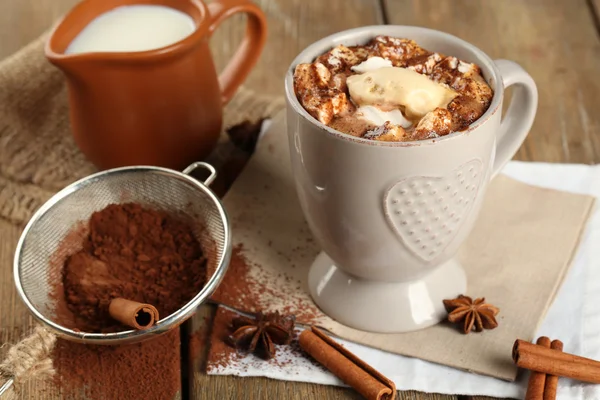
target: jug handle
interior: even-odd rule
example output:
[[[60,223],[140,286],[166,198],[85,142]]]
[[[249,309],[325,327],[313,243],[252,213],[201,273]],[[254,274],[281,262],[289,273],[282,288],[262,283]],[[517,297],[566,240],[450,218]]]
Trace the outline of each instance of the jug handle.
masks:
[[[219,82],[221,89],[223,105],[228,103],[250,72],[260,56],[266,40],[267,28],[266,17],[259,7],[247,0],[216,0],[208,4],[208,9],[210,14],[211,22],[209,29],[209,35],[212,35],[218,27],[224,20],[237,13],[246,13],[248,17],[247,27],[244,38],[234,55],[225,68],[219,76]]]

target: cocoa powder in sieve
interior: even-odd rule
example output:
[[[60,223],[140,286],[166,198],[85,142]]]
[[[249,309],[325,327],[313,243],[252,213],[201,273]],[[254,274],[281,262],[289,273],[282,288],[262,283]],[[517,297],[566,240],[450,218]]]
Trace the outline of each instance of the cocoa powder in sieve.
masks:
[[[164,318],[176,311],[193,298],[204,286],[206,278],[206,262],[199,244],[188,224],[164,212],[146,208],[134,203],[111,205],[93,214],[89,222],[89,233],[83,243],[83,249],[67,258],[63,270],[63,284],[66,303],[74,318],[74,328],[87,332],[114,332],[131,329],[110,318],[108,307],[112,299],[119,297],[138,302],[152,304],[158,309],[160,316]]]
[[[62,324],[86,332],[108,332],[129,329],[112,320],[108,314],[108,305],[113,297],[123,297],[155,305],[164,318],[185,304],[203,287],[206,277],[206,261],[189,225],[163,212],[151,210],[133,203],[110,206],[94,214],[88,223],[77,225],[61,243],[51,261],[51,275],[61,277],[54,280],[51,297],[54,301],[57,320]],[[57,373],[54,380],[63,398],[114,399],[174,399],[181,386],[180,355],[180,331],[176,328],[163,335],[134,345],[106,346],[84,345],[59,339],[52,355],[53,363]],[[73,254],[69,254],[68,249],[81,249]]]
[[[52,355],[54,366],[57,371],[54,382],[60,390],[61,398],[113,399],[130,400],[143,398],[148,399],[166,400],[175,398],[181,385],[179,328],[166,334],[138,344],[115,346],[88,346],[59,339]],[[63,279],[55,279],[51,296],[55,306],[58,320],[76,328],[82,323],[82,319],[75,320],[72,310],[76,311],[80,308],[66,303]],[[246,151],[241,151],[238,156],[226,163],[225,173],[221,172],[212,186],[216,193],[221,195],[225,193],[248,160],[249,156]],[[74,247],[73,242],[87,242],[89,226],[79,226],[64,241],[58,252]],[[193,335],[190,345],[191,354],[193,358],[199,357],[206,342],[207,331]],[[62,275],[64,263],[64,254],[57,254],[51,261],[52,274]],[[233,291],[244,290],[240,285],[236,285]],[[242,266],[238,257],[236,271]],[[159,308],[162,317],[167,315]],[[251,135],[254,141],[257,135]]]

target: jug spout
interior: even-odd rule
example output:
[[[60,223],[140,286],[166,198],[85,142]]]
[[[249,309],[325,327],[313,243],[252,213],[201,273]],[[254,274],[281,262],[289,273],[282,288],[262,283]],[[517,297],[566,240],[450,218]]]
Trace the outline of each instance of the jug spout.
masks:
[[[86,68],[81,66],[86,63],[86,57],[83,57],[83,55],[79,54],[68,55],[63,53],[58,53],[50,49],[48,42],[45,51],[46,57],[48,61],[59,69],[63,72],[65,76],[70,77],[78,75],[81,71]]]
[[[76,75],[80,68],[85,68],[85,64],[90,60],[89,54],[67,54],[67,50],[70,44],[81,31],[97,16],[87,5],[88,1],[83,1],[77,5],[61,20],[55,26],[47,40],[45,47],[45,53],[47,60],[64,72],[68,76]],[[100,54],[94,54],[96,59],[103,56]]]

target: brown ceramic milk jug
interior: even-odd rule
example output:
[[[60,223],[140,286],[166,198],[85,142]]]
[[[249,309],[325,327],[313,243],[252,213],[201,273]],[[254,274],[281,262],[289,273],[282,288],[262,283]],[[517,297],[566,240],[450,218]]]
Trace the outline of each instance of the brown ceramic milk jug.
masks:
[[[205,157],[216,145],[221,129],[223,105],[228,102],[255,64],[264,45],[266,34],[265,17],[258,7],[246,0],[216,0],[207,5],[199,0],[85,0],[73,8],[54,29],[46,45],[46,55],[50,62],[62,70],[67,79],[70,107],[71,126],[76,143],[89,160],[101,169],[132,165],[152,165],[181,169],[193,162]],[[195,30],[189,36],[171,45],[154,50],[135,52],[97,52],[65,54],[66,49],[82,29],[98,16],[119,6],[144,4],[165,6],[187,13],[194,20]],[[244,40],[224,71],[218,76],[209,48],[209,39],[221,22],[233,14],[240,12],[248,14],[248,23]]]

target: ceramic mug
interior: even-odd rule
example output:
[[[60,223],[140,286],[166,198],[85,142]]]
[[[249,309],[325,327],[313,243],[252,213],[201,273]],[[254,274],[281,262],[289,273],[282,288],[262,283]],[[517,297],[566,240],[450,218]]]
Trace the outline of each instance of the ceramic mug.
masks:
[[[200,0],[84,0],[73,8],[53,29],[45,49],[48,60],[62,70],[67,80],[70,104],[71,124],[75,142],[91,162],[101,169],[132,165],[152,165],[181,170],[187,165],[208,155],[217,143],[221,131],[223,107],[231,98],[257,61],[266,40],[266,19],[260,9],[248,0],[216,0],[207,5]],[[150,4],[167,6],[185,12],[195,21],[196,29],[191,35],[169,46],[149,51],[64,54],[67,47],[82,29],[96,17],[116,7],[135,4]],[[246,13],[249,19],[244,40],[221,75],[217,74],[209,47],[209,39],[222,22],[235,13]]]
[[[309,270],[309,289],[314,300],[324,312],[341,323],[357,329],[379,332],[405,332],[431,326],[446,316],[442,300],[466,292],[466,278],[463,269],[454,257],[476,221],[489,181],[518,150],[532,125],[537,107],[537,90],[534,81],[519,65],[507,60],[493,60],[475,46],[449,34],[419,27],[403,26],[368,26],[336,33],[309,46],[296,57],[286,74],[287,125],[293,170],[300,204],[312,232],[323,250]],[[388,142],[368,140],[344,134],[320,123],[301,106],[294,92],[293,73],[297,64],[310,62],[340,43],[347,46],[364,44],[377,35],[385,35],[412,39],[428,50],[454,56],[480,66],[484,77],[495,92],[489,109],[466,130],[435,139],[410,142]],[[514,85],[515,90],[505,117],[501,118],[504,89]]]

